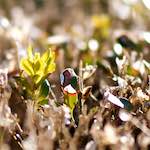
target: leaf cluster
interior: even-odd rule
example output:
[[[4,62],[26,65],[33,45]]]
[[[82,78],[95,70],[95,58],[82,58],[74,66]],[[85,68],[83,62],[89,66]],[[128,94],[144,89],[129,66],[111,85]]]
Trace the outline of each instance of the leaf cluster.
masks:
[[[20,63],[20,67],[23,71],[20,75],[20,76],[15,78],[20,82],[26,95],[29,99],[34,100],[40,105],[48,103],[48,97],[50,85],[47,79],[48,75],[55,71],[55,61],[54,63],[55,57],[55,53],[49,49],[41,56],[40,57],[40,53],[36,52],[33,55],[33,50],[32,46],[29,46],[27,50],[27,56],[26,58],[22,58]]]

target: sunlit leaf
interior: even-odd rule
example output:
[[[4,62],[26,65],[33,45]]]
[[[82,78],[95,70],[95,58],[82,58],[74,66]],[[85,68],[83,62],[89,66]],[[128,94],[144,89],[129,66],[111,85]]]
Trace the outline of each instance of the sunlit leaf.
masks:
[[[34,71],[32,67],[32,63],[27,59],[25,59],[23,58],[20,63],[20,65],[21,69],[22,69],[30,76],[34,75]]]
[[[48,104],[48,99],[44,99],[39,102],[37,103],[40,105],[44,105]]]
[[[55,71],[56,66],[54,62],[55,56],[54,52],[53,52],[49,50],[47,50],[43,55],[41,59],[41,60],[43,64],[43,70],[45,74],[47,74],[51,73]]]
[[[42,72],[36,75],[38,76],[36,82],[36,86],[39,87],[44,81],[48,76],[49,75],[42,74]]]
[[[46,80],[46,79],[51,72],[55,71],[56,66],[54,61],[55,59],[55,53],[50,50],[47,50],[42,56],[41,58],[40,53],[37,52],[33,54],[32,50],[33,51],[31,46],[29,46],[27,51],[28,55],[29,56],[25,59],[23,58],[20,63],[21,69],[24,69],[22,70],[28,74],[27,79],[30,79],[31,83],[31,87],[29,91],[27,88],[26,91],[28,90],[28,93],[27,91],[29,98],[31,95],[31,99],[35,100],[36,99],[39,103],[40,105],[48,103],[46,102],[48,101],[44,99],[47,98],[49,93],[50,87],[48,80]],[[26,79],[26,76],[25,77]]]
[[[34,64],[34,71],[35,73],[39,72],[42,66],[41,67],[41,63],[40,60],[37,60]]]
[[[45,74],[48,74],[54,72],[56,67],[55,63],[49,63],[51,64],[47,65],[45,72]]]
[[[33,49],[31,45],[29,45],[29,47],[27,49],[27,55],[30,61],[33,61]]]
[[[37,53],[37,51],[34,55],[34,62],[41,60],[40,59],[40,53]]]
[[[73,109],[77,103],[78,99],[77,97],[77,93],[75,89],[70,85],[69,85],[65,87],[64,90],[64,96],[66,105],[71,109]]]
[[[67,92],[64,94],[64,98],[65,104],[69,107],[71,114],[72,120],[74,120],[73,113],[75,107],[78,101],[78,98],[77,93],[71,94]]]
[[[33,76],[34,83],[37,84],[39,83],[42,77],[42,74],[40,75],[41,74],[37,74]]]
[[[41,59],[45,64],[47,62],[50,56],[50,50],[48,50],[42,55]]]

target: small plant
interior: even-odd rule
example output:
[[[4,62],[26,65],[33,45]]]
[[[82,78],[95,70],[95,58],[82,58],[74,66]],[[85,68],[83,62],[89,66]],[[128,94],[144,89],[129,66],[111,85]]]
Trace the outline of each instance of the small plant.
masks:
[[[78,77],[74,71],[73,69],[69,68],[68,68],[64,70],[63,71],[60,75],[61,86],[64,96],[64,103],[69,107],[72,119],[73,120],[74,120],[73,113],[75,107],[78,102],[78,97],[79,85],[79,81]]]
[[[50,85],[47,79],[48,75],[55,71],[55,61],[54,63],[55,57],[55,53],[49,49],[41,56],[40,57],[40,53],[36,52],[33,55],[33,49],[30,45],[27,50],[27,58],[22,58],[20,63],[20,67],[23,71],[21,72],[20,76],[16,77],[17,81],[19,81],[19,83],[21,83],[23,91],[23,95],[28,99],[29,99],[33,100],[36,105],[37,106],[38,106],[49,103],[48,102],[48,97]]]

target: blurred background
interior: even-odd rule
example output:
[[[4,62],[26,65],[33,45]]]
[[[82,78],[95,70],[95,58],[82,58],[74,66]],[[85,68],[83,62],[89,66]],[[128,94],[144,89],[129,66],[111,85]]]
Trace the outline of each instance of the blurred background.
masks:
[[[48,150],[53,144],[56,149],[61,149],[61,144],[66,147],[71,144],[78,145],[72,141],[74,133],[77,132],[79,147],[83,148],[90,141],[99,145],[108,137],[105,143],[107,149],[111,149],[111,146],[117,144],[113,149],[118,149],[118,145],[121,144],[120,148],[129,149],[140,148],[139,146],[147,148],[150,142],[146,126],[149,125],[150,111],[148,112],[150,104],[149,100],[150,90],[150,0],[0,0],[0,81],[7,80],[7,69],[8,71],[8,85],[4,91],[1,86],[6,82],[0,82],[0,118],[0,147],[3,143],[3,138],[4,134],[2,131],[9,131],[9,139],[6,135],[6,141],[12,149],[22,149],[20,143],[31,147],[26,149],[34,149],[36,138],[40,146],[48,146]],[[17,83],[16,75],[21,74],[19,68],[21,58],[26,57],[26,50],[29,45],[33,46],[34,52],[38,52],[42,53],[50,47],[56,53],[56,71],[50,75],[49,79],[51,86],[50,103],[50,107],[44,107],[36,115],[36,119],[32,118],[32,108],[22,95],[26,95],[26,89]],[[51,99],[57,100],[60,105],[64,103],[63,95],[60,86],[60,81],[59,74],[67,67],[73,68],[77,74],[84,82],[80,85],[81,90],[86,87],[90,89],[85,96],[92,93],[84,103],[87,105],[87,114],[83,113],[81,120],[81,127],[77,128],[75,127],[67,130],[59,124],[63,124],[64,114],[62,116],[61,106],[55,109],[56,105],[51,105]],[[119,108],[106,102],[103,103],[105,91],[108,87],[111,93],[125,102],[130,101],[134,107],[134,113],[133,117],[137,117],[139,121],[133,120],[134,128],[130,123],[130,118],[127,124],[118,119]],[[19,125],[24,128],[27,122],[27,134],[23,132],[19,135],[17,131],[14,137],[9,126],[14,119],[8,117],[13,113],[16,119],[20,120]],[[113,125],[117,124],[115,129],[109,124],[105,126],[107,120]],[[4,105],[9,98],[10,109]],[[6,100],[1,100],[3,91],[6,96]],[[93,112],[93,116],[87,116],[89,112]],[[68,132],[72,133],[68,141]],[[120,140],[116,140],[118,133]],[[85,148],[88,149],[96,149],[96,145],[95,148]],[[30,78],[26,81],[31,82]],[[10,149],[3,147],[4,150]],[[95,116],[94,112],[98,112]],[[25,116],[27,114],[27,121]]]
[[[61,91],[59,74],[67,67],[73,68],[77,74],[83,79],[84,87],[92,86],[91,92],[96,99],[103,102],[103,89],[112,88],[113,94],[119,97],[126,97],[135,107],[135,113],[139,118],[139,122],[146,126],[149,122],[141,119],[146,117],[146,112],[149,108],[149,100],[150,90],[150,0],[0,0],[0,72],[8,70],[8,78],[9,84],[16,85],[12,89],[12,94],[8,89],[7,92],[11,96],[9,103],[12,113],[16,113],[19,117],[21,126],[24,126],[24,118],[27,109],[21,94],[20,90],[15,81],[12,77],[20,73],[19,68],[21,58],[26,56],[26,51],[28,46],[32,44],[34,51],[42,53],[50,47],[56,53],[56,71],[50,75],[50,82],[53,94],[50,96],[63,104],[64,100]],[[117,124],[118,122],[118,109],[111,105],[105,106],[105,103],[101,105],[93,100],[90,99],[86,102],[88,107],[88,111],[97,106],[105,109],[107,114],[99,112],[96,116],[98,121],[95,122],[95,117],[92,119],[97,125],[93,125],[94,137],[103,140],[105,129],[111,134],[109,140],[115,140],[116,134],[119,129],[122,137],[122,131],[117,125],[115,131],[109,126],[101,130],[99,125],[99,121],[103,127],[107,120],[110,120]],[[141,133],[138,139],[138,143],[136,138],[140,131],[133,133],[131,125],[127,134],[123,135],[122,145],[129,145],[128,149],[134,149],[137,144],[142,145],[146,150],[146,146],[140,141],[149,141],[149,137],[145,138]],[[54,127],[51,128],[52,132],[64,130],[61,125],[62,113],[50,107],[49,116],[52,117],[52,123]],[[45,139],[44,130],[40,130],[43,141],[39,139],[39,145],[45,146],[59,143],[64,137],[70,142],[67,138],[66,134],[58,134],[58,139],[50,142],[49,138],[55,134],[49,134],[49,127],[46,131],[48,133]],[[14,140],[10,140],[10,148],[17,149]],[[100,138],[97,135],[98,128],[102,131]],[[90,129],[85,139],[91,137]],[[126,124],[122,123],[125,132],[127,132]],[[88,125],[83,118],[83,125]],[[149,119],[150,113],[147,113],[147,121]],[[4,114],[0,106],[0,113]],[[79,138],[79,143],[84,141]],[[113,114],[117,114],[115,119]],[[31,115],[30,111],[26,113]],[[74,135],[75,129],[72,130]],[[29,145],[31,140],[29,139]],[[114,149],[120,149],[118,147]]]
[[[137,51],[142,51],[142,57],[149,61],[150,27],[150,0],[76,0],[6,0],[0,0],[0,67],[8,68],[9,71],[13,71],[18,66],[20,58],[26,56],[26,49],[30,43],[37,51],[41,51],[50,46],[56,51],[58,59],[57,60],[58,65],[57,69],[61,71],[63,67],[71,66],[75,69],[79,64],[79,60],[82,59],[84,64],[96,64],[101,58],[112,57],[115,55],[120,56],[122,55],[122,45],[116,41],[120,36],[124,35],[123,40],[127,38],[131,39],[137,46],[130,46],[126,49],[133,49]]]

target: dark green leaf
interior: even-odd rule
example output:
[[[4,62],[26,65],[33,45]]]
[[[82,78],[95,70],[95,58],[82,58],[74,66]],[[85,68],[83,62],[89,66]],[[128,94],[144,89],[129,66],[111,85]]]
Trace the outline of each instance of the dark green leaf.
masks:
[[[48,96],[49,92],[50,85],[47,79],[45,80],[44,81],[41,86],[40,88],[40,92],[39,96],[44,98]]]
[[[74,76],[72,77],[70,82],[73,88],[76,89],[77,89],[78,84],[78,80],[76,76]]]
[[[124,104],[124,108],[129,111],[131,111],[133,109],[133,105],[125,98],[119,98],[122,103]]]

